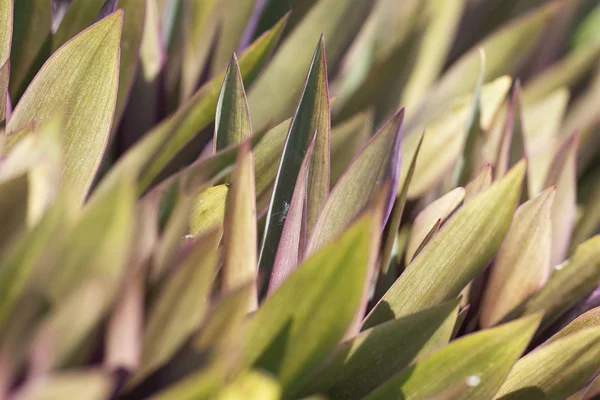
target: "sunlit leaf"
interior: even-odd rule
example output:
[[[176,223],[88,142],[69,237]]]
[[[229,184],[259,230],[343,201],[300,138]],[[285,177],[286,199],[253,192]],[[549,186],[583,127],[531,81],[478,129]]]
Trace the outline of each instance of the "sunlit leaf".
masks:
[[[226,210],[226,199],[230,190],[228,186],[224,184],[205,189],[197,196],[192,206],[190,218],[190,234],[195,235],[205,233],[216,227],[222,228],[224,223]]]
[[[245,347],[242,365],[259,367],[274,374],[286,393],[299,389],[299,383],[319,364],[326,359],[352,323],[364,291],[370,263],[375,252],[379,226],[375,213],[367,212],[337,240],[330,243],[308,259],[286,280],[272,296],[268,297],[251,320],[244,338]],[[302,298],[298,300],[298,293],[303,293]],[[288,307],[293,303],[297,303],[297,307]],[[320,279],[314,280],[315,274],[319,275]],[[345,279],[339,279],[341,273]]]
[[[0,3],[0,65],[5,64],[11,53],[11,46],[13,34],[13,0],[2,0]]]
[[[107,372],[96,370],[91,370],[87,371],[73,371],[56,373],[46,377],[32,381],[16,392],[13,397],[16,400],[58,400],[72,398],[76,398],[80,400],[101,400],[110,395],[113,385],[112,378]]]
[[[413,313],[457,296],[464,287],[485,268],[499,248],[510,225],[519,196],[521,184],[525,173],[525,162],[520,162],[504,177],[459,210],[444,226],[439,233],[410,265],[387,293],[383,297],[367,317],[363,327],[368,328],[390,319]]]
[[[72,38],[88,27],[93,24],[106,0],[74,0],[69,6],[58,28],[52,37],[52,52],[54,52]]]
[[[342,343],[324,366],[315,371],[314,375],[301,393],[323,393],[334,399],[358,399],[369,393],[379,385],[407,366],[413,361],[421,358],[443,347],[448,343],[456,319],[457,301],[455,300],[421,312],[379,325],[363,332],[354,338]]]
[[[600,328],[596,327],[582,330],[550,343],[539,347],[518,361],[495,397],[497,399],[530,399],[534,398],[557,399],[564,399],[582,387],[590,379],[595,375],[600,365]]]
[[[550,270],[551,238],[551,213],[556,187],[551,187],[518,208],[505,239],[495,259],[483,297],[480,312],[480,324],[485,328],[495,324],[535,293],[541,289],[548,279]]]
[[[215,396],[215,400],[277,400],[281,398],[281,389],[274,378],[261,372],[252,371],[239,377],[224,388]]]
[[[466,185],[465,190],[464,202],[467,203],[476,197],[480,193],[485,190],[491,185],[492,181],[492,169],[490,164],[486,164],[476,176]]]
[[[66,114],[65,128],[63,132],[65,151],[63,185],[73,191],[81,201],[86,196],[104,153],[111,127],[117,94],[119,59],[119,45],[123,13],[118,11],[77,36],[53,55],[46,63],[30,85],[19,102],[7,126],[7,132],[14,132],[34,119],[38,124],[45,121],[58,109],[64,109]]]
[[[492,329],[482,331],[459,339],[390,379],[369,395],[365,399],[388,399],[393,398],[414,399],[424,399],[465,382],[469,389],[459,395],[458,399],[477,398],[491,398],[500,387],[531,339],[539,323],[539,316],[535,315]]]
[[[600,308],[598,307],[583,314],[570,323],[564,328],[560,330],[557,334],[553,335],[546,343],[547,344],[575,333],[588,328],[591,328],[600,326]]]

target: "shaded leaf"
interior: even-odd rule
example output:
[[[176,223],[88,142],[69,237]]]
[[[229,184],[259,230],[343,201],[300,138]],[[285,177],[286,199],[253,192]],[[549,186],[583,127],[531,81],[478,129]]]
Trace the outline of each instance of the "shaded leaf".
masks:
[[[379,221],[374,220],[376,216],[371,212],[367,212],[337,240],[326,246],[301,265],[280,287],[272,296],[268,297],[251,320],[244,338],[245,348],[241,365],[245,367],[256,366],[271,372],[277,377],[285,393],[299,389],[299,383],[319,364],[324,361],[340,340],[352,322],[362,299],[370,263],[376,251],[376,239],[378,235]],[[303,293],[302,299],[298,300],[297,293]],[[320,280],[313,279],[318,272]],[[293,303],[297,303],[297,307],[288,307]],[[345,279],[338,279],[343,272]]]
[[[315,145],[308,173],[307,191],[308,201],[308,214],[312,212],[316,215],[326,198],[329,188],[329,105],[324,41],[322,36],[314,53],[307,76],[306,83],[295,114],[292,120],[279,165],[273,193],[267,216],[262,247],[260,252],[259,267],[266,275],[270,275],[286,217],[293,194],[301,164],[312,138],[316,136]]]
[[[391,184],[391,188],[384,202],[382,228],[389,217],[396,194],[400,172],[401,159],[400,155],[401,131],[404,114],[403,108],[383,126],[379,131],[365,146],[348,167],[332,191],[319,216],[307,245],[306,254],[311,254],[342,232],[345,228],[364,208],[373,197],[382,190],[383,186],[387,180]]]
[[[227,196],[227,201],[224,226],[223,271],[221,277],[222,290],[227,291],[256,280],[257,268],[257,237],[254,168],[253,158],[249,147],[246,142],[240,150],[236,167],[232,175],[231,188]],[[258,307],[256,291],[248,297],[247,311],[253,311]]]
[[[252,130],[248,106],[246,96],[237,58],[234,54],[226,70],[222,88],[218,99],[215,121],[215,137],[213,140],[215,147],[215,151],[220,151],[230,146],[239,144],[246,139],[252,136]]]
[[[52,54],[72,38],[94,23],[106,0],[74,0],[69,6],[52,38]]]
[[[582,330],[537,348],[517,362],[510,374],[494,398],[501,399],[530,399],[534,396],[550,399],[564,399],[582,387],[590,379],[595,375],[600,365],[600,328],[596,327]]]
[[[413,313],[457,296],[464,287],[485,268],[498,249],[509,227],[519,196],[521,184],[525,171],[525,162],[520,162],[504,177],[459,210],[444,226],[438,234],[411,264],[370,313],[363,324],[364,328],[372,327],[384,321]]]
[[[473,199],[480,193],[487,189],[492,183],[492,169],[490,164],[488,162],[481,170],[465,187],[465,191],[464,202],[465,204]]]
[[[526,156],[526,150],[525,135],[523,129],[521,102],[521,94],[520,83],[517,79],[513,88],[512,97],[510,101],[505,125],[503,129],[502,136],[495,172],[497,177],[502,177],[516,162]],[[528,177],[527,184],[531,179],[532,170],[538,170],[537,160],[531,160],[531,155],[527,151],[528,161]],[[540,192],[531,192],[535,195]]]
[[[331,132],[331,141],[330,146],[331,150],[330,183],[332,187],[337,183],[338,179],[342,176],[343,172],[367,142],[371,135],[372,124],[372,114],[368,113],[359,113],[354,117],[345,122],[334,127]]]
[[[28,178],[27,174],[20,174],[9,178],[0,183],[0,219],[2,223],[0,226],[0,250],[4,249],[26,226],[27,222],[27,216],[29,191]]]
[[[552,228],[550,216],[556,188],[551,187],[518,208],[505,239],[495,259],[483,297],[480,312],[480,324],[485,328],[495,324],[542,288],[548,279],[550,270],[551,234]]]
[[[592,328],[600,326],[600,308],[598,307],[588,311],[577,318],[570,323],[564,328],[560,330],[557,334],[553,335],[545,344],[548,344],[580,331],[588,328]]]
[[[440,218],[442,225],[462,203],[465,196],[465,189],[459,187],[444,195],[430,204],[418,214],[413,223],[410,238],[408,242],[405,257],[406,265],[409,265],[414,258],[416,251],[430,231],[432,227]]]
[[[33,120],[40,124],[56,112],[57,107],[65,109],[66,115],[65,128],[63,132],[65,151],[65,166],[62,184],[74,192],[81,202],[87,194],[103,155],[110,131],[117,94],[118,77],[119,43],[121,32],[122,12],[118,11],[80,34],[59,50],[49,59],[30,85],[19,102],[7,126],[7,132],[14,132]]]
[[[539,323],[540,317],[536,315],[458,339],[442,349],[412,366],[389,380],[369,395],[365,399],[388,399],[392,398],[419,399],[434,395],[463,383],[467,384],[468,390],[460,394],[459,399],[474,398],[490,398],[496,393],[531,339]],[[435,375],[436,379],[430,379]]]
[[[369,393],[379,385],[407,366],[413,361],[421,358],[443,347],[448,343],[456,319],[457,301],[453,300],[445,304],[376,326],[341,344],[326,364],[315,372],[313,378],[301,392],[305,394],[314,393],[325,393],[332,399],[357,399]]]

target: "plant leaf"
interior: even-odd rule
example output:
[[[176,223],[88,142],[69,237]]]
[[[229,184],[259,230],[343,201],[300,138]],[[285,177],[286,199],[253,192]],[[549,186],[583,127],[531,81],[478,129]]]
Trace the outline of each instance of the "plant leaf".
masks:
[[[515,213],[511,226],[495,259],[483,297],[480,312],[480,323],[482,327],[486,328],[495,324],[542,288],[549,278],[550,267],[551,237],[552,226],[550,217],[556,188],[552,186],[534,198],[520,206]]]
[[[99,14],[106,0],[74,0],[69,6],[60,24],[52,37],[52,53],[62,46],[68,41],[93,24],[96,18]]]
[[[509,110],[507,114],[506,124],[505,124],[499,149],[498,159],[496,163],[496,177],[502,177],[507,172],[509,168],[525,156],[526,149],[525,142],[525,137],[523,129],[521,102],[520,96],[521,96],[520,82],[517,80],[514,85],[512,97],[509,104]],[[532,162],[528,152],[528,180],[525,182],[529,183],[532,172],[531,169],[537,169],[537,162]],[[538,194],[537,191],[532,193]]]
[[[582,330],[555,341],[541,346],[518,361],[495,397],[497,399],[527,399],[536,398],[559,399],[566,398],[585,385],[596,373],[600,365],[600,328],[596,327]]]
[[[23,230],[26,228],[27,220],[28,202],[29,192],[28,177],[26,173],[23,173],[9,178],[0,183],[0,219],[2,223],[0,227],[0,251],[6,248],[9,243]]]
[[[384,125],[374,137],[365,146],[348,167],[332,191],[320,214],[308,243],[306,253],[311,254],[341,233],[350,222],[363,210],[366,205],[382,188],[387,180],[392,185],[384,204],[382,228],[390,214],[396,194],[400,172],[400,159],[401,131],[404,114],[403,108]]]
[[[406,265],[409,265],[414,258],[417,249],[423,241],[430,231],[432,226],[440,219],[442,224],[447,220],[463,201],[465,196],[465,189],[459,187],[444,195],[430,204],[418,214],[413,223],[410,238],[408,242],[405,257]]]
[[[252,371],[239,377],[220,391],[215,398],[217,400],[277,400],[281,398],[281,389],[276,381],[272,377],[261,372]]]
[[[390,319],[413,313],[457,296],[464,287],[485,268],[498,249],[509,227],[519,196],[520,189],[525,171],[525,162],[520,162],[508,174],[459,210],[444,226],[439,233],[413,262],[408,266],[406,270],[370,313],[363,324],[363,328],[368,328]]]
[[[548,344],[577,332],[584,330],[588,328],[592,328],[600,326],[600,307],[595,307],[597,308],[592,309],[581,315],[570,323],[564,328],[554,335],[547,341],[543,344]]]
[[[168,278],[150,309],[143,339],[141,366],[127,384],[130,388],[140,382],[152,372],[169,360],[172,356],[200,324],[207,310],[207,300],[218,265],[218,258],[217,247],[219,235],[214,231],[201,238],[174,273]]]
[[[219,151],[233,145],[237,145],[252,135],[252,129],[247,101],[241,74],[237,58],[234,53],[227,68],[217,106],[215,121],[215,136],[214,140],[215,147],[215,151]]]
[[[148,163],[140,181],[140,191],[147,189],[168,164],[172,158],[180,152],[190,140],[213,121],[215,109],[224,75],[224,72],[207,83],[174,114],[149,132],[144,139],[133,148],[130,157],[143,156]],[[249,84],[261,68],[277,42],[287,19],[283,18],[271,29],[253,43],[240,58],[240,70],[244,81]]]
[[[375,219],[377,213],[367,212],[338,239],[326,246],[301,265],[280,287],[273,295],[267,298],[251,320],[244,340],[245,348],[241,365],[245,367],[255,366],[271,372],[276,376],[286,394],[298,389],[298,384],[319,364],[326,359],[352,323],[362,298],[369,267],[375,253],[379,224]],[[320,280],[313,279],[318,272]],[[344,279],[338,279],[343,272]],[[288,307],[295,302],[296,307]],[[299,300],[298,293],[303,293]]]
[[[476,398],[489,398],[495,394],[509,374],[513,365],[526,348],[539,323],[540,317],[536,315],[491,329],[485,330],[459,339],[392,378],[365,398],[370,400],[395,398],[414,399],[422,399],[439,393],[447,389],[463,383],[467,384],[468,390],[460,394],[459,399]],[[431,378],[435,373],[436,379]]]
[[[372,5],[370,0],[319,0],[282,44],[269,65],[249,92],[248,99],[255,131],[260,131],[264,130],[273,123],[279,123],[292,114],[297,96],[295,90],[301,84],[309,65],[308,61],[313,50],[312,45],[321,34],[328,39],[327,63],[334,68],[352,37],[358,32]]]
[[[223,229],[226,213],[226,200],[230,191],[227,185],[224,184],[208,188],[201,192],[196,198],[192,207],[190,218],[190,233],[195,236],[205,233],[217,227]]]
[[[477,175],[466,185],[465,189],[464,204],[466,204],[474,198],[480,193],[487,189],[492,183],[492,169],[490,164],[488,162],[481,170],[478,175]]]
[[[256,281],[257,267],[257,236],[255,194],[254,168],[253,157],[248,142],[241,146],[236,167],[232,175],[231,188],[227,196],[227,200],[224,227],[223,271],[221,277],[223,291],[228,291],[246,283]],[[258,305],[256,287],[254,293],[250,294],[247,304],[247,311],[255,311]]]
[[[369,393],[379,385],[406,367],[413,361],[423,357],[447,345],[455,323],[458,304],[456,299],[442,305],[376,326],[341,344],[325,365],[318,369],[302,393],[326,393],[330,399],[358,399]]]
[[[102,371],[90,370],[91,371],[61,372],[30,382],[16,392],[13,398],[15,400],[58,400],[72,398],[76,398],[79,400],[101,400],[107,398],[110,394],[113,386],[112,377],[106,372]]]
[[[594,290],[600,281],[600,236],[596,236],[578,246],[573,256],[563,264],[555,266],[555,270],[548,282],[541,291],[532,297],[521,312],[527,314],[544,311],[544,318],[542,329],[546,328],[558,317],[578,301]]]
[[[2,0],[0,3],[0,65],[4,65],[9,58],[11,53],[11,46],[13,34],[13,0]]]
[[[345,122],[334,127],[331,132],[331,141],[330,146],[331,150],[330,181],[331,186],[334,186],[342,175],[344,171],[367,142],[371,136],[373,123],[372,120],[372,113],[359,113],[354,117]]]
[[[307,190],[309,214],[311,209],[318,212],[329,191],[329,112],[324,40],[322,36],[313,56],[303,92],[291,124],[279,165],[273,193],[267,216],[262,247],[259,260],[259,269],[269,276],[271,272],[286,216],[298,177],[302,161],[312,139],[315,135],[315,145],[308,174]]]
[[[44,122],[59,108],[64,108],[66,112],[65,128],[63,133],[65,150],[64,157],[65,167],[62,184],[74,192],[81,202],[85,198],[103,155],[110,131],[117,96],[119,59],[119,44],[121,32],[122,11],[118,11],[80,34],[59,50],[49,59],[30,85],[19,102],[7,126],[7,132],[13,132],[34,120],[38,123]]]

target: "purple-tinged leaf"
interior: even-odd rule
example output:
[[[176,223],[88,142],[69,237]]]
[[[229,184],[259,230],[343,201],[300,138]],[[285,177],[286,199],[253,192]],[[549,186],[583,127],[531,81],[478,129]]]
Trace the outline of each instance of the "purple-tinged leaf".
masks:
[[[499,148],[499,152],[496,163],[495,174],[496,180],[505,175],[508,170],[519,160],[526,156],[525,135],[523,130],[521,102],[521,92],[520,81],[516,80],[513,89],[512,97],[510,101],[505,123],[502,134],[501,142]],[[528,193],[526,190],[524,193]]]
[[[74,0],[69,6],[58,28],[52,37],[52,53],[58,49],[71,39],[94,23],[106,0]]]
[[[490,164],[488,162],[481,170],[466,186],[465,189],[464,204],[466,204],[473,199],[477,195],[488,188],[492,183],[492,169]]]

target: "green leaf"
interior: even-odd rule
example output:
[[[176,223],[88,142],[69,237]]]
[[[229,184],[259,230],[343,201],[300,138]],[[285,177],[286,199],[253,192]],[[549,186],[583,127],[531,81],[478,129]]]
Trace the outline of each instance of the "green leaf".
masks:
[[[549,278],[551,245],[551,214],[556,188],[551,187],[518,208],[505,239],[495,259],[483,297],[480,312],[480,323],[482,327],[486,328],[495,324],[541,289]]]
[[[80,400],[101,400],[107,398],[111,394],[113,383],[112,378],[106,371],[93,370],[83,371],[75,371],[55,373],[42,379],[34,380],[24,386],[15,393],[13,398],[16,400],[59,400],[73,398]]]
[[[397,180],[400,174],[400,157],[401,131],[404,114],[403,109],[388,121],[360,152],[346,170],[333,189],[318,218],[307,246],[306,254],[311,254],[341,233],[348,225],[382,189],[386,181],[390,182],[392,186],[384,205],[383,223],[388,220],[395,197],[397,185]]]
[[[257,271],[257,233],[255,195],[254,165],[251,150],[246,142],[240,150],[236,167],[232,175],[230,190],[227,196],[227,203],[225,211],[223,261],[223,269],[221,277],[222,290],[226,292],[256,279]],[[256,289],[248,298],[247,311],[254,311],[258,305]]]
[[[372,113],[358,113],[356,116],[334,127],[331,132],[331,141],[330,145],[331,153],[330,178],[330,183],[333,187],[342,175],[344,171],[367,142],[371,136],[373,123],[372,120]]]
[[[9,177],[0,183],[0,219],[2,223],[0,226],[0,251],[6,248],[9,243],[22,231],[26,228],[29,192],[28,177],[26,173],[22,173],[15,176]]]
[[[410,261],[405,264],[407,265],[418,256],[421,252],[439,232],[442,223],[442,219],[438,218],[435,222],[431,228],[424,237],[415,251]]]
[[[13,34],[13,0],[2,0],[0,3],[0,65],[5,64],[11,53],[11,46]]]
[[[387,293],[383,297],[366,318],[363,328],[372,327],[384,321],[413,313],[457,296],[463,288],[485,268],[499,248],[510,225],[519,196],[521,184],[525,173],[525,162],[520,162],[504,177],[459,210],[444,226],[439,233],[410,265]]]
[[[259,260],[259,269],[269,276],[271,272],[286,216],[298,177],[302,161],[311,141],[315,137],[315,145],[308,174],[307,192],[308,200],[308,213],[317,213],[326,199],[329,189],[329,102],[327,84],[327,69],[325,61],[325,48],[322,36],[314,53],[308,73],[304,89],[295,114],[292,120],[275,180],[275,186],[267,216],[262,247]]]
[[[8,90],[10,74],[10,64],[8,60],[5,64],[0,67],[0,99],[8,99]],[[0,100],[0,124],[5,125],[6,118],[7,114],[7,100]],[[3,144],[4,140],[1,141],[0,148]]]
[[[337,63],[350,40],[358,31],[372,5],[372,0],[319,0],[310,10],[306,16],[286,39],[275,55],[272,61],[249,92],[248,97],[255,132],[264,130],[273,123],[279,123],[292,114],[296,104],[297,94],[296,90],[301,84],[309,65],[310,56],[313,51],[313,45],[321,34],[328,40],[327,62],[330,67],[335,69]]]
[[[465,204],[472,200],[480,193],[487,189],[491,185],[492,181],[492,169],[490,164],[486,164],[481,170],[477,176],[475,177],[466,185],[465,190],[464,202]]]
[[[190,221],[190,233],[195,236],[205,233],[215,228],[223,229],[226,213],[226,200],[230,191],[227,185],[224,184],[208,188],[203,191],[196,197],[191,210]]]
[[[499,152],[496,164],[496,176],[501,177],[505,175],[509,168],[525,156],[526,150],[525,134],[523,130],[520,82],[517,80],[514,86],[505,125],[503,129],[501,143],[499,147]],[[531,179],[532,169],[538,170],[537,159],[534,162],[527,151],[528,159],[528,177],[527,184]],[[531,193],[536,196],[540,191]]]
[[[469,389],[461,393],[458,399],[480,399],[491,398],[498,390],[510,372],[514,364],[525,350],[539,323],[540,317],[536,315],[491,329],[482,331],[459,339],[392,378],[365,398],[369,400],[397,398],[410,399],[421,399],[438,394],[443,391],[461,384],[466,383]]]
[[[10,59],[11,65],[10,90],[11,100],[17,101],[26,88],[26,86],[37,70],[46,59],[49,54],[52,12],[51,7],[51,2],[47,0],[17,0],[14,5],[14,21],[13,44]]]
[[[596,236],[578,246],[573,256],[564,263],[554,267],[554,272],[545,286],[538,294],[534,295],[521,312],[526,314],[544,311],[544,320],[541,328],[547,327],[558,317],[578,301],[594,290],[600,281],[600,236]]]
[[[455,323],[458,301],[454,300],[445,304],[408,316],[382,324],[361,333],[354,338],[339,345],[335,352],[325,364],[315,372],[311,380],[302,391],[302,394],[323,393],[332,399],[359,399],[414,361],[423,357],[447,345]]]
[[[430,204],[419,213],[415,219],[412,226],[410,238],[408,242],[405,257],[406,265],[409,265],[411,261],[415,258],[416,251],[430,231],[432,226],[439,220],[442,224],[456,211],[463,201],[465,196],[465,189],[459,187],[444,195]]]
[[[600,327],[600,307],[595,307],[597,308],[592,309],[581,315],[570,323],[556,334],[551,337],[545,344],[548,344],[585,329],[589,328]]]
[[[11,133],[21,128],[31,121],[42,123],[59,109],[64,109],[66,113],[65,127],[63,132],[65,151],[65,166],[62,185],[75,193],[81,202],[87,194],[102,158],[111,128],[118,88],[119,44],[121,32],[122,12],[118,11],[80,34],[59,50],[46,62],[19,102],[7,126],[7,132]]]
[[[52,53],[54,52],[72,38],[88,27],[93,24],[101,9],[105,2],[104,0],[74,0],[69,6],[58,28],[52,37]]]
[[[216,110],[214,142],[215,151],[220,151],[230,146],[237,145],[252,135],[252,130],[248,106],[245,92],[237,58],[234,53],[227,68]]]
[[[577,171],[577,154],[579,143],[579,136],[577,132],[564,140],[554,157],[547,176],[545,186],[556,185],[557,189],[554,204],[552,208],[552,234],[551,257],[551,265],[557,265],[565,260],[571,241],[572,234],[575,226],[576,213],[577,181],[576,175]]]
[[[377,249],[376,245],[380,222],[375,220],[375,212],[367,212],[337,240],[326,246],[301,265],[279,288],[274,294],[266,299],[250,322],[243,341],[244,349],[241,366],[247,367],[254,366],[275,374],[285,393],[292,393],[314,368],[327,358],[336,345],[342,338],[354,319],[365,289],[369,266]],[[315,280],[316,273],[320,279]],[[343,273],[344,279],[339,278]]]
[[[128,387],[132,387],[140,382],[156,369],[168,361],[198,327],[202,321],[207,310],[208,298],[218,266],[218,255],[217,251],[218,235],[214,231],[200,238],[197,244],[163,285],[150,309],[143,339],[142,356],[140,367],[128,383]]]
[[[497,399],[508,399],[512,400],[537,398],[552,399],[564,399],[584,386],[596,373],[600,365],[600,327],[585,329],[539,347],[517,362],[510,374],[495,397]]]
[[[224,74],[224,72],[207,83],[174,114],[148,133],[130,152],[130,158],[144,157],[147,164],[140,182],[140,191],[147,189],[168,164],[186,145],[191,140],[214,120],[214,111],[216,107]],[[244,81],[249,84],[260,70],[277,42],[287,19],[285,18],[253,43],[240,58],[240,70]]]
[[[600,204],[597,199],[600,199],[600,180],[596,179],[588,197],[583,205],[582,214],[575,228],[569,251],[569,254],[572,254],[577,246],[593,235],[597,231],[600,226]]]
[[[281,389],[276,380],[272,377],[261,372],[252,371],[237,378],[218,393],[215,398],[217,400],[279,400],[281,397]]]

